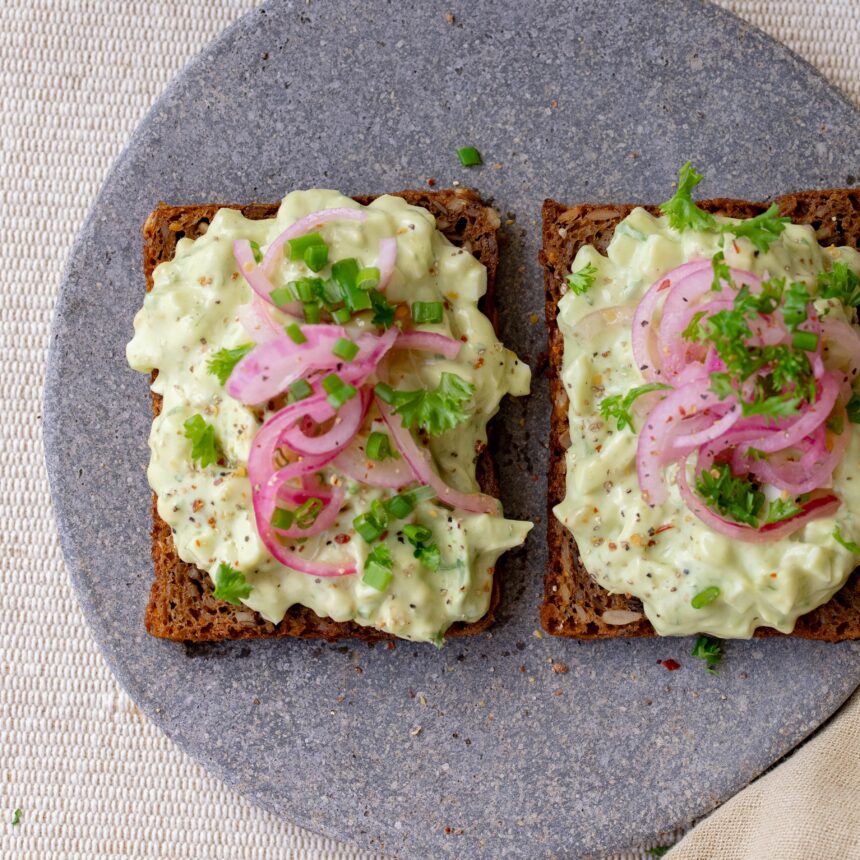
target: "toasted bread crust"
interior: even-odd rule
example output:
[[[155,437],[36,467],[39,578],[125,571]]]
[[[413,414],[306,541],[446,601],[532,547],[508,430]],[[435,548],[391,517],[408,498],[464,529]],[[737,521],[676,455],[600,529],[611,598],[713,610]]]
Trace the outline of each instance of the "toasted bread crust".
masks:
[[[327,640],[358,639],[370,642],[396,639],[392,635],[352,622],[337,622],[319,616],[310,609],[298,605],[291,608],[279,624],[273,624],[245,606],[239,607],[214,599],[212,582],[205,572],[177,557],[170,526],[160,518],[153,494],[152,554],[155,574],[145,615],[145,627],[151,635],[178,641],[203,642],[240,639],[284,637]],[[406,191],[396,194],[411,204],[427,208],[436,218],[438,227],[452,242],[469,250],[487,268],[487,291],[480,307],[496,326],[494,297],[495,277],[498,264],[498,214],[469,189],[434,191]],[[146,290],[152,289],[152,274],[158,264],[173,258],[179,237],[198,238],[221,206],[217,204],[177,206],[159,205],[149,216],[143,228]],[[489,611],[475,623],[458,622],[451,627],[445,636],[475,635],[489,628],[500,599],[499,576],[494,576]],[[498,496],[499,489],[491,452],[492,434],[490,444],[477,461],[477,478],[483,492]],[[252,220],[275,217],[279,204],[252,204],[243,205],[227,204]],[[153,416],[160,412],[161,397],[152,392]],[[365,205],[375,198],[361,195],[354,199]]]
[[[548,198],[543,205],[542,249],[539,256],[544,272],[546,302],[545,309],[549,343],[549,384],[552,408],[549,448],[548,499],[548,537],[549,559],[545,582],[545,593],[540,615],[543,628],[553,635],[584,639],[657,635],[643,613],[640,601],[631,595],[611,594],[593,579],[584,566],[572,533],[553,515],[553,507],[562,501],[566,493],[565,436],[568,432],[568,399],[560,378],[564,345],[563,337],[556,324],[557,308],[564,279],[579,248],[589,243],[604,253],[618,223],[631,212],[635,205],[607,205],[583,204],[569,207]],[[775,199],[781,213],[797,223],[813,225],[821,244],[860,246],[860,189],[835,189],[789,194]],[[860,569],[856,569],[840,591],[828,603],[799,618],[791,635],[811,639],[838,641],[860,638]],[[769,204],[730,199],[715,199],[697,204],[710,212],[741,218],[753,217],[766,209]],[[608,624],[602,617],[607,610],[623,610],[639,613],[640,619],[624,625]],[[756,636],[784,635],[769,628],[758,628]],[[653,214],[659,214],[657,206],[642,207]]]

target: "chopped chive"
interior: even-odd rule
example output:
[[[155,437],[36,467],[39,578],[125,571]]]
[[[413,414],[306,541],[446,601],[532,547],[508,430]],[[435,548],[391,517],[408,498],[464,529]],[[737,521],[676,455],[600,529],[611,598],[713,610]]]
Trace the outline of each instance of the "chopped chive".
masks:
[[[393,388],[387,384],[379,382],[374,388],[374,391],[377,396],[386,403],[389,404],[393,403],[395,393]]]
[[[312,526],[325,506],[323,500],[317,497],[311,497],[301,504],[296,510],[294,514],[296,525],[301,529],[307,529]]]
[[[410,515],[414,509],[415,505],[415,501],[409,493],[403,493],[394,496],[386,502],[386,509],[389,515],[395,519],[403,519]]]
[[[350,287],[355,288],[359,267],[357,261],[353,258],[348,258],[337,261],[333,264],[331,269],[332,277],[343,289]]]
[[[294,515],[292,511],[281,508],[276,508],[271,519],[271,524],[274,528],[279,529],[286,530],[290,528],[294,519]]]
[[[355,284],[359,289],[366,290],[372,289],[378,285],[380,280],[380,271],[378,267],[365,267],[358,271],[355,281]]]
[[[691,601],[691,606],[695,609],[701,609],[715,601],[719,597],[721,592],[719,587],[712,586],[705,589],[694,596]]]
[[[297,323],[290,323],[285,329],[287,334],[292,341],[297,344],[303,344],[308,340]]]
[[[380,537],[385,528],[370,512],[359,514],[353,521],[353,526],[358,534],[367,542],[369,543]]]
[[[473,146],[465,146],[457,149],[457,154],[462,166],[467,167],[475,166],[483,164],[482,158],[478,150]]]
[[[306,249],[313,246],[325,245],[323,238],[318,232],[311,232],[290,240],[285,244],[285,251],[288,255],[291,261],[302,261]]]
[[[443,306],[441,302],[414,302],[411,307],[412,319],[416,324],[427,323],[441,323],[443,320]]]
[[[301,278],[296,281],[291,282],[289,285],[293,290],[297,298],[303,302],[309,302],[314,301],[317,297],[317,285],[321,286],[321,280],[313,278]]]
[[[369,557],[365,565],[362,580],[363,583],[381,592],[386,590],[389,586],[393,578],[391,570],[385,567],[377,561]]]
[[[795,348],[808,352],[814,352],[817,348],[819,340],[818,335],[812,332],[802,331],[794,331],[792,335],[792,343]]]
[[[308,267],[314,272],[318,272],[328,263],[328,246],[323,244],[313,245],[305,249],[303,256],[304,261]]]
[[[437,494],[435,489],[428,485],[423,485],[409,491],[409,494],[416,504],[424,501],[428,501],[436,497]]]
[[[305,302],[303,305],[303,310],[305,321],[310,324],[316,324],[320,322],[321,316],[321,310],[319,304],[312,302]]]
[[[372,301],[367,291],[354,286],[343,286],[345,301],[350,310],[354,312],[371,309],[372,305]]]
[[[416,524],[408,524],[403,527],[402,531],[407,540],[414,545],[428,542],[432,537],[432,533],[430,529],[424,526]]]
[[[337,324],[343,325],[349,322],[352,317],[351,311],[345,307],[335,309],[331,313],[332,318]]]
[[[249,244],[252,250],[255,262],[259,265],[263,259],[263,254],[261,250],[260,246],[258,242],[251,240]]]
[[[322,291],[326,301],[331,305],[339,304],[343,299],[343,294],[339,284],[329,277],[323,284]]]
[[[345,361],[351,361],[355,358],[359,351],[358,345],[347,338],[338,338],[335,343],[332,349],[332,353]]]
[[[388,435],[382,432],[372,432],[368,438],[366,446],[366,453],[368,458],[375,461],[381,461],[391,456],[392,452]]]
[[[289,393],[289,401],[294,402],[299,401],[307,398],[313,393],[313,389],[306,379],[300,379],[290,385],[288,389]]]
[[[323,378],[322,385],[327,395],[327,401],[333,408],[337,409],[342,406],[355,395],[356,390],[352,385],[343,382],[337,374],[331,374]]]
[[[283,307],[295,300],[295,295],[288,286],[277,288],[270,293],[270,298],[275,305],[279,307]]]

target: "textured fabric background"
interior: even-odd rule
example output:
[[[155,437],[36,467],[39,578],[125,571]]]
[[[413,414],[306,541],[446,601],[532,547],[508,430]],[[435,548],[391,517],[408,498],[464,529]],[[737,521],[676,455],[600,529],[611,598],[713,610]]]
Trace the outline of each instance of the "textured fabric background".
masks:
[[[0,856],[7,858],[302,858],[325,860],[370,857],[272,818],[227,790],[177,750],[145,720],[113,680],[88,633],[67,579],[52,521],[41,453],[41,386],[53,302],[69,247],[110,165],[139,120],[170,79],[223,28],[255,4],[250,0],[206,0],[194,4],[165,0],[1,0],[0,17],[0,452]],[[742,831],[712,819],[694,833],[683,857],[802,857],[806,860],[860,857],[855,819],[854,843],[825,842],[808,820],[826,823],[830,836],[841,833],[840,810],[852,802],[845,758],[854,755],[854,777],[860,770],[860,705],[855,704],[803,751],[725,807],[724,814],[768,814],[769,829],[758,829],[745,851],[736,847]],[[792,46],[860,103],[860,0],[720,0],[725,5]],[[816,793],[785,798],[786,787],[802,790],[817,773]],[[11,825],[16,806],[22,810],[19,826]],[[812,805],[817,816],[800,815]],[[853,809],[860,808],[856,784]]]

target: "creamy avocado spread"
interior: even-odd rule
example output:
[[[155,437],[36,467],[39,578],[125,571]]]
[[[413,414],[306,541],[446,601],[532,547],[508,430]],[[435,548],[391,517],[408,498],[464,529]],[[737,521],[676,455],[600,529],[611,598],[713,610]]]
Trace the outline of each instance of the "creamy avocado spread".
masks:
[[[442,321],[419,326],[463,342],[455,360],[416,351],[396,360],[398,388],[433,389],[445,371],[474,387],[466,407],[466,419],[449,431],[425,439],[440,478],[459,492],[478,492],[475,462],[487,439],[486,428],[504,394],[526,395],[530,385],[530,369],[503,347],[477,303],[486,291],[486,270],[470,253],[451,244],[437,229],[433,215],[396,197],[382,196],[366,207],[332,190],[290,192],[273,220],[248,220],[234,209],[220,208],[203,237],[178,241],[175,258],[156,267],[153,285],[134,321],[135,334],[127,348],[127,360],[134,370],[159,373],[151,388],[163,398],[162,410],[151,426],[148,480],[158,500],[158,513],[171,527],[178,556],[213,575],[223,563],[242,574],[251,590],[241,602],[273,623],[279,622],[290,607],[298,603],[338,622],[350,620],[412,640],[441,643],[444,632],[456,621],[475,622],[488,611],[495,563],[503,551],[522,544],[533,524],[449,508],[436,499],[422,499],[403,523],[425,526],[440,557],[428,568],[396,525],[381,537],[391,556],[391,578],[382,590],[363,581],[361,573],[372,547],[355,530],[353,520],[396,492],[346,479],[344,503],[332,528],[302,542],[303,557],[321,562],[354,563],[358,573],[343,576],[317,577],[288,568],[270,556],[256,529],[247,465],[252,439],[270,412],[246,406],[229,396],[207,365],[218,350],[240,348],[250,340],[237,312],[252,299],[252,291],[234,260],[233,240],[248,239],[263,253],[275,237],[307,214],[338,207],[365,208],[365,221],[333,220],[319,227],[331,262],[352,257],[363,267],[374,267],[381,239],[394,237],[397,245],[396,270],[384,293],[389,303],[443,303]],[[186,423],[196,415],[212,427],[223,458],[204,467],[192,458]],[[277,288],[308,275],[306,264],[284,255],[271,279]],[[345,325],[351,334],[374,330],[368,313],[358,313]],[[291,319],[272,308],[271,317],[285,327]],[[332,479],[333,466],[323,468],[322,482]]]
[[[604,256],[591,246],[581,247],[571,267],[573,273],[586,271],[594,276],[588,290],[568,290],[559,303],[558,324],[564,336],[563,383],[569,397],[570,446],[567,452],[567,493],[554,514],[573,533],[587,571],[610,592],[636,595],[659,635],[710,634],[721,637],[747,638],[761,625],[789,633],[799,616],[827,602],[844,584],[859,559],[847,544],[860,542],[860,424],[848,423],[848,446],[834,473],[831,490],[842,501],[834,515],[811,520],[789,536],[772,542],[746,542],[719,534],[694,515],[679,494],[673,464],[666,469],[667,501],[650,508],[637,481],[636,456],[641,417],[621,429],[601,415],[599,404],[607,397],[626,394],[646,382],[632,354],[631,315],[651,284],[688,260],[710,260],[720,251],[729,267],[806,284],[812,292],[818,275],[840,261],[860,275],[860,254],[851,248],[821,248],[811,227],[788,224],[765,251],[719,226],[739,222],[718,216],[709,229],[674,229],[665,215],[656,217],[637,207],[618,226]],[[817,313],[850,322],[841,303],[817,298],[814,303]],[[585,317],[603,311],[599,325],[581,325]]]

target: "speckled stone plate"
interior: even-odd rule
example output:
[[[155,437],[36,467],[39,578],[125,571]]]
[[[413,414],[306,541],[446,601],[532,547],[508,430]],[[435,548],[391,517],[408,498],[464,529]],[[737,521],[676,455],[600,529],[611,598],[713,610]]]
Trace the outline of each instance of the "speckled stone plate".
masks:
[[[780,640],[733,643],[716,677],[690,656],[690,639],[572,643],[536,634],[544,564],[547,393],[539,372],[531,399],[504,406],[497,454],[508,513],[538,521],[525,548],[507,557],[503,603],[493,633],[437,649],[398,642],[396,649],[283,641],[191,648],[149,638],[141,624],[151,578],[146,440],[151,420],[146,378],[127,369],[123,351],[144,292],[140,226],[156,202],[272,201],[295,187],[329,186],[356,194],[467,182],[492,199],[507,219],[499,291],[505,341],[536,367],[544,347],[542,279],[537,263],[540,203],[548,194],[567,201],[663,200],[680,164],[689,157],[709,176],[702,193],[757,199],[792,190],[854,183],[860,160],[860,118],[843,97],[788,51],[719,9],[695,0],[495,3],[353,2],[271,3],[248,15],[190,64],[154,107],[111,172],[72,253],[57,307],[46,393],[46,453],[64,553],[89,624],[115,674],[143,710],[182,748],[251,800],[305,827],[405,858],[574,857],[631,845],[709,811],[790,750],[832,713],[860,681],[859,647]],[[482,150],[485,167],[460,169],[454,149],[466,143]],[[659,663],[669,657],[682,665],[671,673]]]

